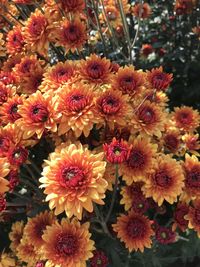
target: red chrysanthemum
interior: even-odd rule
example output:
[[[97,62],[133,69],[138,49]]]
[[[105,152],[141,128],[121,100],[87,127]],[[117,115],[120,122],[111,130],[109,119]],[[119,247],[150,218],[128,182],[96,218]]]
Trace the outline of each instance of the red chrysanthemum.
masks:
[[[17,53],[21,53],[23,49],[24,45],[24,39],[23,37],[21,28],[18,26],[17,26],[12,29],[12,30],[8,32],[7,36],[7,40],[6,47],[9,54],[13,55]]]
[[[169,228],[161,226],[157,226],[155,234],[156,239],[159,243],[163,244],[167,244],[174,243],[176,240],[176,233],[174,232]]]
[[[174,222],[172,226],[172,230],[175,231],[176,229],[177,228],[181,230],[183,232],[187,229],[188,225],[188,220],[185,219],[185,216],[188,214],[189,210],[189,206],[185,203],[183,203],[179,202],[174,212]]]
[[[150,44],[143,44],[141,49],[140,52],[141,56],[145,58],[146,58],[152,53],[153,53],[154,50],[152,45]]]
[[[89,262],[90,262],[90,266],[93,267],[107,267],[109,263],[108,257],[106,255],[103,251],[99,250],[95,250],[93,253],[93,257],[91,258]]]
[[[85,7],[85,1],[83,0],[61,0],[58,2],[60,2],[62,10],[63,10],[68,13],[69,12],[75,13],[82,12],[83,12],[83,11]]]
[[[170,85],[171,81],[172,83],[172,78],[173,76],[174,75],[163,72],[163,68],[161,67],[153,69],[151,71],[147,71],[147,80],[149,83],[150,87],[154,88],[152,89],[160,90],[164,91],[167,90]]]
[[[15,89],[10,87],[11,86],[6,86],[4,83],[0,82],[0,107],[3,103],[7,102],[8,98],[12,98],[10,97],[14,96],[15,92]]]
[[[185,219],[189,220],[188,227],[188,228],[193,229],[197,232],[198,237],[200,238],[200,201],[199,199],[193,202],[193,207],[191,207],[190,206],[188,215],[185,216]]]
[[[12,166],[13,168],[17,168],[24,163],[25,163],[28,157],[28,150],[22,146],[15,146],[17,147],[13,147],[8,150],[7,157],[9,162]]]
[[[6,177],[9,182],[9,186],[8,184],[10,192],[12,192],[19,183],[20,179],[19,181],[19,175],[17,170],[11,170],[7,176],[8,177]]]
[[[125,141],[121,140],[116,140],[116,138],[113,138],[112,142],[109,144],[104,144],[103,147],[106,157],[107,161],[111,162],[109,163],[114,163],[116,164],[121,163],[125,161],[126,161],[129,156],[130,149],[128,145]]]

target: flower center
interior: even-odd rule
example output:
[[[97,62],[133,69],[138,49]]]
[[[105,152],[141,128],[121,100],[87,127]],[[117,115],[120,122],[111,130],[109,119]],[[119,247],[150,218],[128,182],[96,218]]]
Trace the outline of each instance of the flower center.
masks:
[[[120,81],[119,83],[121,88],[123,91],[129,93],[127,92],[131,92],[134,91],[136,87],[136,83],[132,76],[126,76],[128,77],[123,77]]]
[[[195,189],[196,188],[200,188],[200,167],[196,166],[194,166],[191,171],[187,171],[186,174],[186,185],[189,187],[191,187]]]
[[[84,185],[84,181],[85,175],[84,171],[79,167],[77,166],[68,166],[70,167],[65,167],[61,172],[62,179],[61,184],[66,187],[76,187]]]
[[[90,62],[92,63],[88,64],[87,71],[88,75],[92,78],[94,79],[98,79],[102,77],[101,76],[104,74],[104,70],[102,66],[102,65],[97,62]]]
[[[169,135],[166,135],[164,139],[166,147],[171,150],[176,150],[178,148],[179,142],[178,138],[172,134],[167,134]]]
[[[156,184],[161,187],[167,187],[171,185],[171,181],[172,181],[171,177],[167,174],[165,170],[161,170],[157,172],[156,172],[154,176]]]
[[[146,155],[141,151],[136,149],[132,149],[129,156],[127,163],[129,167],[136,169],[140,169],[144,167],[146,160]]]
[[[65,256],[69,256],[74,255],[77,251],[78,246],[78,242],[77,237],[71,234],[61,234],[57,236],[57,240],[55,248],[58,254]]]
[[[42,122],[46,122],[48,120],[49,114],[49,113],[46,107],[40,104],[35,104],[37,105],[32,106],[30,116],[33,121],[34,122],[38,123]]]
[[[119,111],[121,106],[120,103],[119,99],[116,98],[116,97],[109,95],[111,96],[107,96],[102,99],[101,104],[102,110],[104,114],[109,115],[113,115]]]
[[[39,18],[34,18],[30,26],[30,31],[31,35],[34,35],[36,37],[41,34],[45,27],[46,22],[45,18],[41,17],[37,17]]]
[[[138,218],[133,218],[133,219],[129,221],[126,228],[127,230],[128,235],[132,238],[134,239],[135,238],[143,238],[145,234],[145,225],[143,221]]]
[[[71,111],[75,112],[79,112],[83,110],[87,105],[89,102],[89,98],[86,96],[80,93],[75,93],[73,94],[68,96],[66,100],[66,105],[68,110],[69,109]]]
[[[192,120],[192,117],[190,113],[184,112],[180,112],[182,113],[178,114],[178,121],[183,124],[190,124]]]
[[[153,108],[147,107],[143,107],[143,108],[139,110],[139,119],[145,123],[146,124],[150,124],[154,122],[155,120],[155,112],[151,109]]]
[[[64,36],[68,42],[72,42],[73,43],[77,41],[78,40],[79,40],[80,35],[80,31],[78,27],[75,25],[69,25],[68,27],[64,29]]]

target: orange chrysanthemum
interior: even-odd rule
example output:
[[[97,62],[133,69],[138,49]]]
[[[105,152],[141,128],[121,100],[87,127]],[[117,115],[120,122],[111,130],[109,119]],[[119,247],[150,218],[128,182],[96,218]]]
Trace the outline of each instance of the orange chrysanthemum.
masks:
[[[56,43],[58,46],[62,46],[66,49],[66,53],[71,50],[73,53],[76,49],[81,50],[83,45],[84,45],[87,40],[87,35],[85,23],[76,18],[72,21],[66,19],[60,23],[52,34],[52,38],[55,38]]]
[[[61,0],[60,3],[62,10],[63,10],[67,13],[69,12],[76,13],[83,12],[83,11],[85,7],[85,1],[83,0]]]
[[[170,152],[175,154],[179,152],[180,152],[181,148],[181,136],[179,130],[175,128],[168,128],[170,129],[166,129],[166,131],[163,135],[161,142],[167,152]]]
[[[193,199],[197,199],[195,198],[200,197],[200,163],[198,159],[195,155],[190,156],[187,154],[186,153],[185,160],[183,166],[185,174],[185,182],[184,195],[185,193],[188,200]]]
[[[4,37],[3,33],[0,33],[0,57],[5,57],[6,55],[6,50]]]
[[[154,201],[158,203],[158,206],[161,206],[165,200],[171,204],[172,204],[177,201],[177,197],[182,193],[182,191],[184,184],[184,177],[182,168],[180,164],[174,159],[173,159],[168,155],[160,155],[156,160],[153,167],[151,168],[150,173],[145,181],[145,183],[142,189],[146,197],[152,197]]]
[[[16,89],[13,87],[7,86],[1,82],[0,83],[0,106],[5,103],[7,102],[8,98],[12,98],[15,94],[16,93]]]
[[[76,66],[74,62],[69,61],[65,62],[66,63],[60,62],[58,63],[52,67],[48,68],[44,75],[44,78],[39,88],[42,92],[46,92],[50,90],[53,90],[54,92],[61,86],[68,82],[75,74]]]
[[[121,216],[117,218],[117,223],[112,225],[115,232],[117,232],[117,237],[123,242],[124,242],[126,247],[129,251],[129,252],[141,250],[139,251],[144,252],[144,248],[150,248],[152,242],[151,238],[154,234],[153,230],[152,230],[151,226],[153,222],[151,221],[145,216],[135,213],[133,211],[129,211],[128,215],[121,215]]]
[[[137,182],[136,181],[145,179],[150,170],[155,159],[157,149],[157,145],[156,144],[152,144],[148,138],[144,138],[138,137],[139,138],[135,138],[131,144],[131,148],[128,159],[122,165],[120,168],[120,174],[123,175],[123,180],[125,180],[128,185],[131,185],[133,181]]]
[[[40,258],[37,253],[34,249],[34,246],[32,245],[32,241],[27,239],[26,236],[23,235],[23,236],[18,247],[17,248],[16,256],[17,256],[19,260],[28,264],[27,266],[30,267],[35,266],[37,262]]]
[[[77,138],[83,133],[87,138],[94,124],[99,122],[100,120],[95,108],[95,104],[94,99],[95,99],[94,94],[89,85],[84,84],[80,82],[76,82],[75,84],[63,86],[57,93],[58,98],[57,99],[58,106],[57,113],[62,114],[61,120],[59,124],[58,130],[58,134],[61,135],[67,133],[71,129],[74,133]]]
[[[24,40],[30,50],[34,52],[36,51],[40,54],[45,55],[47,55],[49,44],[47,26],[48,28],[48,21],[44,14],[39,10],[36,10],[35,12],[31,14],[31,15],[26,22],[25,26],[23,28],[23,34]]]
[[[46,227],[52,225],[56,220],[55,216],[51,212],[45,211],[46,212],[42,212],[33,218],[29,218],[27,223],[24,229],[24,233],[29,240],[31,240],[31,242],[35,249],[38,250],[41,255],[43,254],[42,247],[44,243],[44,241],[42,238],[42,236],[44,232],[46,229]]]
[[[150,136],[154,135],[160,138],[162,134],[160,132],[164,130],[165,116],[164,110],[155,103],[152,102],[152,103],[148,100],[146,100],[146,101],[137,105],[135,105],[135,111],[132,118],[130,126],[132,127],[132,132],[138,132],[138,131],[143,135],[150,135]]]
[[[12,29],[12,30],[8,32],[7,36],[7,40],[6,47],[9,54],[14,55],[18,53],[21,53],[23,49],[24,45],[24,37],[23,37],[21,28],[18,26],[17,26]]]
[[[136,3],[132,8],[132,13],[135,17],[139,18],[137,17],[141,17],[142,19],[146,19],[150,16],[152,11],[151,8],[148,3],[142,3],[144,4]]]
[[[175,123],[176,127],[182,130],[187,131],[192,131],[199,127],[200,125],[200,115],[198,111],[193,109],[192,107],[182,106],[184,107],[179,108],[177,107],[175,108],[173,113],[172,114],[172,121]]]
[[[10,254],[12,253],[7,253],[3,252],[0,255],[0,267],[14,267],[18,266],[16,264],[16,260],[14,256],[15,255]]]
[[[147,71],[147,80],[149,83],[150,87],[157,90],[161,90],[163,91],[167,90],[171,83],[173,78],[172,79],[173,75],[171,74],[170,74],[163,72],[163,68],[161,67],[153,69],[151,71]]]
[[[20,243],[20,241],[23,235],[24,226],[24,222],[22,221],[18,221],[14,223],[13,222],[10,233],[9,234],[9,238],[11,242],[10,247],[13,252],[16,253],[17,250]]]
[[[134,96],[139,94],[144,90],[145,80],[145,74],[141,71],[136,71],[134,67],[132,66],[126,66],[125,68],[121,67],[113,78],[112,84],[114,89],[115,88],[118,89],[124,93],[122,94],[129,94],[130,96]]]
[[[177,14],[177,15],[190,14],[192,13],[193,9],[196,5],[197,1],[195,0],[176,0],[175,6],[174,8]]]
[[[108,20],[110,25],[114,28],[116,29],[118,25],[122,24],[120,13],[118,8],[113,4],[111,5],[109,5],[105,6],[105,13],[100,14],[100,19],[102,24],[106,22]]]
[[[198,152],[200,149],[200,143],[199,134],[188,133],[188,135],[186,132],[186,134],[182,136],[182,139],[185,145],[185,147],[186,151],[191,153],[197,156],[200,156],[200,154]]]
[[[39,181],[44,184],[40,186],[45,188],[44,194],[47,194],[46,201],[49,201],[49,205],[50,209],[55,208],[55,215],[62,213],[64,210],[69,218],[74,215],[81,219],[82,217],[82,211],[84,207],[89,212],[93,211],[92,201],[99,204],[105,204],[102,200],[105,196],[105,192],[107,188],[107,182],[102,178],[104,174],[106,164],[103,160],[103,153],[93,154],[87,148],[83,148],[81,144],[77,145],[71,144],[71,145],[64,147],[56,152],[52,153],[49,161],[47,161],[42,173],[43,177]]]
[[[97,110],[102,119],[102,123],[107,123],[112,130],[116,126],[125,126],[130,119],[130,118],[132,114],[132,109],[129,103],[129,96],[127,95],[123,95],[121,91],[110,89],[101,94],[100,95],[97,99]]]
[[[185,219],[185,216],[188,214],[189,210],[189,206],[185,203],[183,202],[179,202],[174,212],[174,222],[172,226],[172,230],[174,231],[178,228],[179,229],[183,232],[187,229],[188,225],[188,220]]]
[[[6,59],[8,60],[4,61],[3,65],[2,70],[6,72],[12,73],[13,69],[15,68],[16,64],[19,64],[21,60],[22,55],[20,54],[17,54],[13,55]]]
[[[18,111],[19,107],[19,106],[23,104],[24,98],[23,96],[16,95],[11,98],[8,99],[6,103],[3,104],[0,108],[0,116],[3,121],[3,124],[13,123],[20,119],[21,117]]]
[[[189,208],[189,212],[185,217],[185,219],[189,220],[188,227],[188,228],[193,229],[197,232],[198,237],[200,238],[200,201],[199,199],[193,202],[193,207],[191,207]]]
[[[9,189],[8,184],[9,186],[9,181],[4,178],[9,173],[10,169],[10,165],[7,160],[6,158],[0,158],[0,195],[1,195],[8,191]]]
[[[99,85],[110,82],[112,76],[111,71],[111,64],[110,60],[106,59],[107,58],[102,58],[94,54],[93,54],[85,60],[80,61],[79,67],[78,69],[78,73],[80,77],[80,78],[88,82],[93,85]]]
[[[44,255],[48,260],[45,266],[66,267],[64,266],[71,267],[86,267],[86,261],[93,256],[92,252],[95,248],[94,247],[94,241],[90,240],[91,235],[89,232],[89,223],[85,223],[81,225],[75,218],[71,222],[68,220],[63,218],[61,221],[61,224],[57,223],[47,227],[47,229],[42,237],[44,241]]]
[[[55,104],[55,100],[51,95],[51,94],[42,95],[40,91],[37,91],[24,101],[23,105],[20,106],[19,111],[20,116],[21,114],[21,119],[17,122],[18,126],[24,131],[24,138],[29,138],[35,134],[36,134],[39,139],[40,139],[45,130],[48,131],[54,132],[57,130],[57,126],[56,122],[61,114],[56,113],[55,108],[56,108]]]

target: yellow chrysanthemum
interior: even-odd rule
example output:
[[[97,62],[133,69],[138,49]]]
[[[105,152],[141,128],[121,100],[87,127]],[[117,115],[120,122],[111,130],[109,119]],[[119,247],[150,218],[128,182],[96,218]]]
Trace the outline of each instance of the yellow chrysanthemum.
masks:
[[[13,252],[16,253],[18,247],[20,243],[20,241],[23,235],[24,226],[24,222],[22,221],[18,221],[14,223],[13,222],[10,233],[9,234],[9,238],[11,242],[10,247]]]
[[[61,214],[64,210],[69,218],[74,215],[81,219],[82,217],[83,208],[90,212],[94,211],[92,202],[103,205],[105,203],[101,200],[105,197],[105,192],[107,188],[108,184],[103,178],[106,164],[103,160],[103,153],[94,154],[80,144],[79,145],[71,144],[58,150],[58,151],[51,154],[49,162],[47,161],[42,173],[43,177],[39,179],[45,189],[43,193],[47,194],[46,201],[49,201],[49,205],[50,209],[55,208],[55,214]]]

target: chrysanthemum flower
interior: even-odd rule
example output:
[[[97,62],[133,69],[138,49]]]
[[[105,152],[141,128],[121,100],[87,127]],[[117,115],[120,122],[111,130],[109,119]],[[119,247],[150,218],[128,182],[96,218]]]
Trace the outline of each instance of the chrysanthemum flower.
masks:
[[[179,130],[175,128],[176,129],[171,128],[173,129],[168,128],[170,129],[166,129],[166,131],[163,135],[161,142],[166,150],[166,151],[176,154],[174,153],[178,153],[181,147],[181,136]]]
[[[17,122],[18,126],[24,131],[24,138],[29,138],[35,134],[37,135],[38,139],[40,139],[45,130],[49,131],[54,132],[57,130],[57,126],[56,122],[61,114],[56,113],[56,109],[55,100],[52,96],[51,94],[44,94],[43,96],[39,90],[24,101],[23,105],[20,106],[19,111],[20,116],[21,114],[21,119]]]
[[[174,8],[177,14],[177,15],[190,14],[192,13],[193,9],[196,5],[196,0],[176,0],[175,6]]]
[[[111,162],[109,163],[114,163],[116,164],[121,163],[127,160],[128,159],[130,150],[128,145],[125,141],[121,140],[116,140],[116,138],[113,138],[112,142],[109,144],[104,144],[103,147],[106,157],[107,161]]]
[[[139,180],[145,179],[150,170],[155,159],[157,149],[157,145],[153,144],[151,144],[149,139],[147,138],[143,138],[137,137],[139,138],[135,138],[131,144],[131,148],[128,159],[120,167],[120,174],[123,175],[123,179],[125,180],[128,185],[131,185],[134,180],[135,182]]]
[[[24,40],[26,43],[29,49],[34,52],[36,51],[40,54],[45,55],[47,55],[49,44],[47,26],[48,28],[48,21],[44,14],[39,10],[36,10],[35,12],[31,14],[31,15],[26,22],[25,26],[23,28],[23,34]]]
[[[18,247],[20,243],[20,241],[23,235],[24,226],[24,222],[22,221],[18,221],[14,223],[13,222],[10,233],[9,234],[9,238],[11,242],[10,247],[13,252],[16,253]]]
[[[85,22],[82,22],[77,18],[72,21],[71,21],[67,19],[61,22],[55,29],[55,31],[53,31],[52,36],[51,38],[55,38],[56,44],[56,45],[65,47],[66,53],[71,50],[71,52],[75,52],[76,49],[81,50],[83,46],[87,40],[87,36],[86,27],[84,23]]]
[[[7,153],[7,158],[13,169],[14,168],[19,168],[20,166],[21,165],[26,162],[26,161],[28,157],[28,151],[25,147],[18,145],[19,146],[14,146],[9,149]]]
[[[44,78],[39,88],[42,92],[46,92],[50,90],[56,91],[58,88],[66,83],[73,77],[75,73],[76,67],[75,63],[71,61],[66,61],[68,62],[60,62],[55,65],[54,66],[47,69],[47,72],[44,73]]]
[[[173,78],[172,79],[173,75],[171,74],[170,74],[163,72],[163,68],[161,67],[153,69],[151,71],[147,71],[147,80],[149,83],[150,87],[152,87],[154,89],[163,91],[167,90],[171,83]]]
[[[188,228],[193,229],[197,232],[198,237],[200,238],[200,200],[197,200],[193,202],[193,207],[191,207],[190,206],[188,215],[185,216],[185,219],[189,220],[188,227]]]
[[[7,176],[8,177],[6,177],[9,182],[9,191],[12,192],[19,183],[19,175],[18,170],[11,170]]]
[[[130,186],[126,186],[122,187],[121,193],[122,197],[120,204],[124,204],[125,206],[125,210],[127,211],[132,208],[136,213],[140,213],[140,212],[144,213],[149,207],[148,203],[148,199],[145,198],[141,189],[143,182],[133,182]]]
[[[85,7],[85,1],[83,0],[62,0],[60,1],[59,1],[61,5],[62,11],[63,9],[66,13],[70,12],[75,13],[83,12],[83,11]]]
[[[93,253],[93,257],[91,258],[89,262],[90,262],[90,266],[93,267],[107,267],[109,263],[108,257],[106,255],[103,251],[99,250],[95,250]]]
[[[176,240],[176,233],[174,232],[169,228],[161,226],[158,226],[156,229],[155,236],[157,241],[162,244],[167,244],[174,243]]]
[[[175,122],[176,127],[182,130],[187,131],[192,131],[196,129],[196,128],[200,126],[200,115],[198,111],[193,109],[192,107],[191,107],[184,106],[179,108],[177,107],[175,108],[173,113],[172,114],[172,121]]]
[[[151,101],[149,102],[153,102],[157,104],[161,107],[166,107],[167,103],[169,100],[169,99],[165,92],[161,91],[152,91],[152,89],[148,90],[147,89],[144,93],[144,97],[145,99]]]
[[[117,232],[117,237],[123,242],[124,242],[126,247],[129,251],[130,252],[139,250],[143,252],[145,247],[150,249],[152,243],[151,238],[152,237],[154,233],[151,227],[152,223],[147,217],[140,214],[134,213],[133,211],[129,211],[128,215],[121,215],[121,216],[117,218],[117,223],[112,225],[115,232]]]
[[[161,206],[165,200],[171,204],[175,203],[177,199],[177,198],[182,192],[182,191],[184,184],[184,178],[183,171],[180,164],[174,159],[173,159],[168,155],[160,155],[156,160],[151,168],[150,173],[145,181],[145,183],[142,189],[146,197],[152,197],[154,201],[158,203],[158,206]]]
[[[40,69],[41,70],[36,70],[36,71],[32,73],[30,77],[26,77],[19,83],[20,87],[18,88],[18,92],[20,92],[22,94],[29,95],[34,93],[38,90],[43,78],[43,76],[44,70]]]
[[[44,241],[42,238],[42,236],[47,226],[51,226],[52,224],[56,222],[56,219],[52,212],[44,211],[46,212],[42,212],[36,216],[32,218],[29,218],[27,223],[24,229],[24,233],[29,240],[31,240],[32,245],[34,246],[36,250],[38,250],[41,255],[42,255],[42,247],[44,243]]]
[[[186,132],[186,134],[182,136],[182,139],[184,143],[186,151],[191,153],[197,156],[200,156],[200,153],[199,155],[198,150],[200,150],[200,143],[199,134],[188,133],[188,135]]]
[[[9,164],[7,159],[5,158],[0,158],[0,194],[3,194],[9,190],[8,184],[9,186],[9,182],[8,180],[4,178],[9,173],[10,169],[10,164]]]
[[[179,202],[174,212],[174,222],[172,226],[172,230],[175,231],[176,229],[177,228],[181,230],[183,232],[187,229],[188,225],[188,220],[185,219],[185,217],[188,213],[189,211],[189,207],[186,203],[182,202]]]
[[[95,98],[94,94],[89,85],[84,84],[80,82],[76,82],[75,84],[63,86],[57,93],[57,105],[58,103],[57,113],[62,114],[58,129],[58,134],[61,135],[67,133],[71,128],[77,138],[83,133],[85,137],[88,137],[90,132],[94,125],[96,123],[100,122],[100,117],[97,112],[95,106]]]
[[[108,20],[110,25],[115,29],[118,28],[116,27],[122,23],[120,14],[119,9],[120,8],[118,8],[113,4],[109,5],[106,5],[105,8],[105,13],[103,12],[99,17],[102,24],[106,22]]]
[[[36,251],[35,251],[34,247],[32,243],[32,240],[27,239],[26,236],[23,235],[22,239],[20,240],[20,244],[18,245],[16,255],[20,261],[24,262],[28,264],[28,266],[35,266],[35,265],[40,258]]]
[[[47,229],[42,237],[45,243],[44,246],[44,256],[48,259],[47,266],[64,267],[68,266],[69,267],[86,267],[86,261],[93,256],[92,252],[94,249],[94,241],[90,240],[91,235],[89,232],[89,223],[85,223],[81,225],[75,218],[70,222],[69,220],[62,218],[61,224],[57,223],[47,227]]]
[[[24,96],[20,96],[16,94],[16,95],[8,99],[6,103],[3,104],[0,108],[0,116],[3,121],[3,124],[13,123],[17,121],[17,120],[21,118],[21,117],[18,111],[20,105],[22,105],[24,100]]]
[[[110,60],[106,59],[107,58],[102,58],[94,54],[90,55],[86,60],[81,60],[79,65],[78,72],[80,78],[88,82],[93,85],[99,85],[110,82],[112,76],[111,71],[111,64]]]
[[[185,186],[184,193],[190,198],[187,200],[193,199],[197,197],[200,197],[200,163],[198,159],[195,155],[190,156],[187,154],[186,153],[185,160],[183,166],[185,174]]]
[[[154,52],[154,49],[152,45],[150,44],[143,44],[141,49],[140,52],[141,58],[146,59],[150,54]]]
[[[130,119],[130,118],[132,114],[132,109],[129,103],[129,96],[127,95],[122,95],[122,92],[117,90],[111,89],[110,89],[100,95],[97,99],[97,110],[103,121],[103,125],[105,122],[113,130],[116,125],[121,126],[125,126]]]
[[[7,102],[8,98],[12,98],[12,96],[14,96],[16,91],[15,88],[8,86],[7,87],[4,83],[0,82],[0,105],[1,105],[6,102]]]
[[[47,194],[46,201],[50,201],[49,203],[50,209],[55,208],[55,215],[62,213],[64,210],[69,218],[74,215],[81,219],[82,217],[82,211],[84,207],[89,212],[93,212],[93,207],[92,202],[103,205],[105,203],[101,200],[105,197],[105,193],[108,183],[102,178],[104,173],[106,164],[103,160],[103,153],[93,154],[87,148],[83,148],[81,144],[77,145],[71,144],[51,154],[50,161],[46,161],[46,165],[43,170],[42,175],[44,176],[39,180],[43,185],[40,187],[45,187],[44,193]]]
[[[152,102],[152,103],[148,100],[147,100],[143,103],[138,103],[138,105],[135,105],[135,111],[134,111],[130,126],[132,127],[132,131],[134,132],[138,132],[138,131],[143,135],[150,135],[150,136],[154,135],[160,138],[161,137],[161,133],[164,129],[165,118],[165,114],[162,108]]]
[[[127,67],[122,68],[124,67],[119,68],[118,72],[113,76],[113,80],[112,82],[113,88],[115,88],[123,92],[123,94],[129,94],[130,96],[134,96],[139,94],[144,90],[145,80],[145,74],[141,71],[136,71],[134,67],[132,66],[125,66]]]
[[[3,252],[0,256],[0,266],[3,267],[15,267],[16,265],[16,260],[12,254],[11,253],[7,253]]]
[[[144,4],[136,3],[132,8],[132,13],[135,17],[139,18],[137,17],[141,17],[142,19],[146,19],[150,16],[152,11],[151,12],[151,8],[148,3],[142,3]]]
[[[16,78],[15,78],[14,74],[9,71],[0,71],[0,82],[1,82],[6,85],[12,85],[16,82]]]
[[[8,32],[6,40],[7,40],[6,47],[9,54],[14,55],[14,54],[21,53],[23,49],[24,45],[24,39],[23,37],[21,28],[18,26],[17,26],[12,29],[12,30]]]

